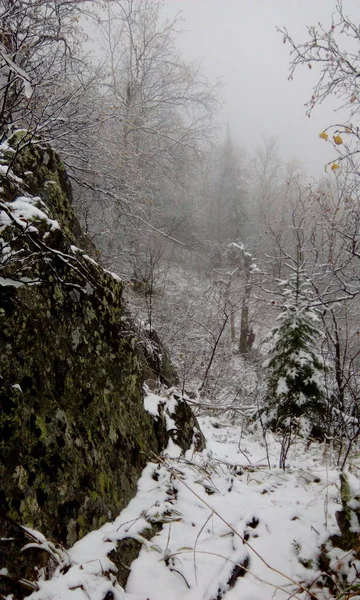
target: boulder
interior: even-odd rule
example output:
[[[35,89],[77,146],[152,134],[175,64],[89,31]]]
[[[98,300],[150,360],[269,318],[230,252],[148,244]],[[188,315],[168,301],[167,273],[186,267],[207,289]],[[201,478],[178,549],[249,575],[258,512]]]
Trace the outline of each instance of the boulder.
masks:
[[[116,276],[104,270],[96,261],[96,250],[82,233],[71,204],[71,186],[62,162],[49,146],[29,144],[25,132],[17,132],[0,147],[0,341],[0,516],[41,531],[46,536],[68,546],[85,534],[117,515],[135,493],[137,481],[148,457],[161,452],[163,439],[156,422],[144,409],[143,381],[151,376],[172,384],[177,377],[170,361],[151,355],[151,361],[123,300],[123,282]],[[184,420],[181,426],[180,444],[184,451],[191,443],[193,436]],[[156,339],[159,354],[164,355],[160,340]]]

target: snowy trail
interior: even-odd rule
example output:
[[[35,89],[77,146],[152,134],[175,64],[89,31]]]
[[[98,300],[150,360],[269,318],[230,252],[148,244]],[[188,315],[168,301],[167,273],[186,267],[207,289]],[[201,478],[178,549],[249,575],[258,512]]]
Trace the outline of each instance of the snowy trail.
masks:
[[[181,519],[166,525],[153,541],[161,550],[162,561],[156,554],[143,549],[139,557],[133,564],[127,588],[129,592],[156,600],[185,598],[210,600],[225,597],[230,600],[241,595],[242,599],[259,597],[272,598],[276,590],[276,597],[287,598],[296,590],[293,581],[309,585],[317,576],[315,560],[319,547],[337,528],[334,512],[338,509],[338,472],[328,471],[314,458],[308,457],[306,469],[283,472],[278,469],[251,468],[245,456],[237,447],[241,428],[229,427],[214,430],[209,419],[203,419],[202,428],[207,438],[208,449],[198,458],[199,470],[181,463],[173,463],[175,476],[171,483],[176,492],[175,508],[181,513]],[[264,463],[264,449],[257,441],[246,439],[244,447],[251,464]],[[227,467],[227,463],[244,467],[235,469]],[[168,473],[163,483],[169,484]],[[271,449],[277,451],[277,446],[274,442]]]
[[[246,600],[280,598],[306,598],[301,586],[308,588],[320,573],[316,561],[320,547],[331,534],[339,532],[334,514],[339,508],[339,472],[326,467],[321,446],[314,444],[307,452],[299,442],[289,456],[289,468],[285,473],[277,468],[279,445],[274,438],[268,439],[271,470],[267,465],[265,448],[256,436],[243,436],[239,450],[240,427],[225,425],[209,417],[199,420],[207,441],[207,449],[200,453],[189,453],[183,458],[165,456],[156,463],[148,463],[139,481],[137,494],[116,520],[89,534],[69,550],[71,568],[63,575],[60,568],[51,581],[42,583],[39,592],[32,594],[32,600],[79,598],[89,597],[93,600],[103,600],[110,589],[113,598],[128,600],[215,600],[240,598]],[[139,557],[133,562],[125,593],[111,581],[111,563],[107,556],[118,540],[129,536],[143,542]],[[140,533],[153,522],[162,523],[162,529],[148,542]],[[334,549],[334,560],[341,558],[342,551]]]

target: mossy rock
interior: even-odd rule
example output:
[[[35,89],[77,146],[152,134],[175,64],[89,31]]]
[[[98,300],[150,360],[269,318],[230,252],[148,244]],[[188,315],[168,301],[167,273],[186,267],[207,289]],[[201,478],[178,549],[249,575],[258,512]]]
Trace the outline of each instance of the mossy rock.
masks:
[[[143,341],[142,349],[147,367],[145,375],[148,382],[154,384],[155,388],[159,382],[169,387],[174,386],[179,384],[179,379],[175,368],[172,363],[168,353],[156,331],[152,328],[148,330],[139,330],[139,334]]]
[[[69,241],[78,245],[92,255],[96,253],[95,248],[89,239],[82,233],[80,225],[74,213],[72,206],[73,198],[70,180],[63,163],[56,152],[47,144],[26,144],[27,138],[27,131],[17,131],[7,140],[7,144],[16,152],[16,158],[12,165],[12,172],[23,181],[22,187],[24,192],[35,197],[39,196],[45,203],[49,215],[55,216]],[[13,155],[9,153],[8,160],[12,163]],[[9,194],[8,198],[13,196],[14,189],[11,189]]]
[[[39,204],[49,217],[58,221],[60,228],[52,229],[46,219],[30,222],[31,228],[16,221],[3,229],[2,235],[14,252],[2,270],[2,276],[12,283],[0,289],[0,514],[40,531],[47,537],[69,546],[85,534],[118,514],[135,493],[137,481],[149,457],[160,452],[162,447],[156,424],[144,409],[143,384],[150,370],[167,382],[177,377],[167,357],[166,364],[151,364],[137,337],[122,297],[123,283],[106,272],[88,256],[94,249],[82,234],[71,205],[71,188],[63,164],[50,148],[27,146],[18,156],[12,167],[13,174],[24,180],[1,176],[2,200],[11,213],[11,203],[18,196],[38,197]],[[183,421],[180,446],[185,450],[190,445],[193,433]],[[0,546],[0,569],[6,558]],[[9,142],[16,146],[20,138],[16,137]],[[2,164],[6,163],[6,156],[1,156]],[[73,247],[84,247],[86,253]],[[23,283],[25,276],[31,283]]]
[[[199,424],[193,412],[186,399],[174,391],[169,390],[167,397],[158,403],[158,415],[154,417],[154,424],[157,438],[164,449],[166,449],[170,440],[180,448],[184,454],[191,446],[196,453],[203,450],[205,446],[205,439],[200,429]],[[172,421],[173,427],[168,426]]]
[[[116,575],[118,583],[124,588],[125,588],[130,572],[131,564],[138,556],[143,545],[138,541],[130,537],[125,537],[117,543],[116,548],[109,553],[109,558],[115,565],[117,569],[117,573]],[[141,536],[147,540],[151,539],[162,529],[162,525],[159,523],[152,523],[151,527],[146,528],[141,532]]]
[[[35,288],[24,287],[17,290],[11,303],[8,298],[2,319],[0,369],[2,376],[0,383],[0,452],[1,456],[0,473],[0,507],[13,519],[39,529],[65,544],[72,544],[76,539],[108,518],[108,513],[115,515],[129,500],[134,492],[137,480],[149,454],[160,450],[151,420],[143,408],[142,365],[128,340],[122,336],[121,327],[116,325],[116,313],[119,307],[114,307],[114,315],[102,312],[96,298],[89,297],[75,303],[64,297],[62,302],[53,297],[54,287],[44,286]]]

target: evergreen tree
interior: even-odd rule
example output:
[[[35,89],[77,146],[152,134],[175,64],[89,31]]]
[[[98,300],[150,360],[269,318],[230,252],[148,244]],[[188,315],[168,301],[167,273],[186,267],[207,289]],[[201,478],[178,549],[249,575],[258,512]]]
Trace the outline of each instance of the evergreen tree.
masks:
[[[269,359],[264,365],[269,368],[266,410],[271,427],[294,431],[300,430],[306,436],[323,434],[326,411],[324,376],[326,365],[317,348],[320,336],[319,328],[320,320],[315,309],[311,305],[311,295],[310,282],[301,266],[295,265],[289,280],[280,282],[283,297],[281,313],[278,318],[279,323],[271,333],[272,345]]]
[[[232,141],[230,133],[228,128],[224,145],[218,150],[215,168],[214,180],[211,193],[210,226],[215,240],[221,244],[235,241],[243,243],[246,241],[247,233],[246,229],[247,221],[247,173],[243,154],[240,149],[235,147]]]

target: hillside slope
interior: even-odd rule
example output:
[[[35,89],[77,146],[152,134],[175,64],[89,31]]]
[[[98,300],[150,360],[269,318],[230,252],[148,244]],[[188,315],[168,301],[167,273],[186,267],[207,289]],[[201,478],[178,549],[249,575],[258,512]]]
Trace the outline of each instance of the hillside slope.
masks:
[[[352,463],[353,474],[348,473],[346,478],[350,492],[346,501],[340,497],[340,480],[338,470],[331,466],[333,456],[323,453],[324,447],[316,443],[308,449],[301,440],[292,447],[286,472],[277,468],[279,445],[276,437],[268,435],[269,464],[261,435],[245,433],[242,427],[209,416],[199,419],[207,441],[207,449],[200,452],[188,451],[185,457],[180,456],[172,444],[159,460],[148,463],[139,481],[137,495],[116,519],[76,543],[63,558],[51,580],[40,582],[40,589],[31,596],[31,600],[90,598],[96,600],[111,596],[117,600],[216,600],[241,598],[245,600],[295,599],[356,598],[360,562],[358,552],[342,544],[339,526],[346,511],[350,512],[355,541],[360,530],[358,516],[360,481],[354,474],[359,472],[358,460]],[[118,541],[126,538],[135,540],[143,546],[139,556],[132,564],[125,592],[116,583],[116,568],[110,559]],[[150,538],[143,533],[155,525],[162,528]],[[148,408],[154,404],[152,395],[147,401]]]

